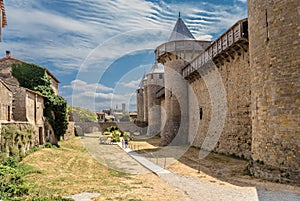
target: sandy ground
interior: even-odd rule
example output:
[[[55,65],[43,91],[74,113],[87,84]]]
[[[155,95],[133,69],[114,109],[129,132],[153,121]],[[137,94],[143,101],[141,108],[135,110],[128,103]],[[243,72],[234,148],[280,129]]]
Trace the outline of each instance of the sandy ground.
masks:
[[[159,146],[159,137],[155,137],[150,139],[133,141],[130,142],[130,147],[143,155],[153,162],[177,174],[194,178],[212,183],[216,183],[223,186],[253,187],[265,189],[269,191],[279,191],[300,194],[300,189],[299,185],[285,184],[276,183],[251,177],[247,173],[246,169],[248,162],[244,160],[214,153],[210,153],[206,158],[199,160],[199,149],[191,147],[179,148],[173,148],[177,151],[172,150],[173,155],[166,152],[171,152],[168,150]],[[180,154],[173,154],[178,152]]]

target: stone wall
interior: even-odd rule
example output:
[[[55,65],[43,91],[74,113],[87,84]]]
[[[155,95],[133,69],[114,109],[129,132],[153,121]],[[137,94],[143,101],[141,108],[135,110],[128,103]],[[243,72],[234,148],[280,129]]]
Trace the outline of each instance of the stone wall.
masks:
[[[75,125],[80,127],[82,129],[83,133],[101,132],[102,132],[107,128],[111,126],[116,126],[122,131],[128,131],[131,133],[138,132],[142,133],[146,133],[145,130],[147,128],[145,124],[141,122],[142,123],[138,126],[132,122],[91,122],[79,123],[81,122],[76,122]]]
[[[35,137],[36,133],[35,134],[31,124],[24,122],[12,122],[8,123],[0,123],[0,152],[2,156],[3,157],[24,155],[26,151],[27,151],[38,143],[38,142],[35,141]]]
[[[75,122],[69,122],[68,127],[65,134],[64,135],[64,140],[67,140],[72,138],[75,137]]]
[[[12,103],[13,97],[12,93],[2,81],[0,80],[0,115],[0,122],[3,121],[9,121],[11,120],[12,108]]]
[[[277,181],[292,181],[300,183],[300,95],[300,71],[299,26],[300,28],[299,14],[300,0],[276,0],[260,1],[248,0],[250,58],[252,83],[251,88],[252,116],[252,131],[253,135],[252,144],[252,153],[251,173],[258,177],[266,178]]]
[[[149,97],[148,101],[148,128],[147,135],[154,136],[159,134],[159,132],[161,125],[161,118],[160,120],[161,114],[161,109],[159,104],[160,102],[159,100],[154,97],[156,97],[156,93],[160,88],[164,86],[164,81],[162,75],[162,73],[149,73],[147,76],[147,91],[144,93],[147,93],[147,97]]]
[[[140,88],[136,90],[137,94],[137,115],[138,113],[137,120],[140,121],[144,121],[144,109],[143,90],[144,89]]]
[[[9,86],[13,92],[14,93],[13,98],[14,99],[13,106],[13,119],[16,121],[27,121],[26,106],[26,91],[24,88],[14,85],[9,85]]]
[[[189,117],[188,110],[188,91],[187,82],[181,75],[183,67],[184,67],[198,55],[205,50],[205,48],[211,43],[208,41],[184,40],[180,41],[170,41],[157,47],[155,51],[157,61],[161,63],[165,66],[164,70],[165,72],[164,76],[165,80],[165,100],[166,122],[163,130],[161,134],[161,145],[176,144],[187,144],[188,142],[189,125],[188,121]]]

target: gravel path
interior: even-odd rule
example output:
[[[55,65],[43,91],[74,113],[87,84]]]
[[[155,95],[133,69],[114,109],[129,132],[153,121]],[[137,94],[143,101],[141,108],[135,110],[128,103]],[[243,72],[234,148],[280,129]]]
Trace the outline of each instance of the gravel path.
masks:
[[[150,171],[142,166],[142,165],[132,158],[125,153],[120,147],[116,145],[112,145],[100,144],[99,137],[98,135],[92,134],[85,134],[85,137],[81,138],[84,145],[90,154],[97,160],[102,164],[112,169],[123,172],[133,174],[143,174],[150,173]]]
[[[254,187],[240,187],[229,184],[223,185],[216,183],[201,180],[176,174],[160,167],[130,149],[125,149],[124,151],[119,147],[115,145],[105,145],[99,144],[98,136],[88,135],[82,139],[83,143],[89,152],[99,161],[103,164],[120,171],[122,171],[133,174],[143,174],[153,172],[166,181],[168,184],[176,187],[187,195],[186,201],[196,200],[209,201],[300,201],[300,195],[276,191],[276,192],[267,191],[263,189],[257,189]],[[75,199],[75,201],[79,200],[83,200],[84,196],[79,199]]]
[[[231,185],[227,186],[214,183],[204,182],[198,179],[187,177],[172,173],[158,175],[170,184],[184,191],[192,200],[215,201],[300,201],[300,196],[294,194],[282,192],[273,192],[267,191],[263,189],[258,189],[258,190],[254,187],[240,187]]]

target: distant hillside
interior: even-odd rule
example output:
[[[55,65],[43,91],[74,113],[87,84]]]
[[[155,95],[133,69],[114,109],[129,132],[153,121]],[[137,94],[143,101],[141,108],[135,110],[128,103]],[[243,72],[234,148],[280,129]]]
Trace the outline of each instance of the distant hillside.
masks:
[[[97,117],[96,113],[88,109],[75,106],[69,106],[68,111],[69,109],[69,113],[73,118],[75,122],[95,122],[97,121]]]

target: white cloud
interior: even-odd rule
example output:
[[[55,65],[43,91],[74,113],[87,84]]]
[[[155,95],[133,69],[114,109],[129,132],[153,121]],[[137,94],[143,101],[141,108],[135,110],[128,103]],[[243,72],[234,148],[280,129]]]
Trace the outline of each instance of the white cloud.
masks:
[[[112,92],[113,90],[113,88],[107,87],[101,84],[96,83],[88,84],[87,82],[80,80],[73,80],[71,83],[71,85],[66,85],[62,87],[65,88],[71,88],[75,91],[82,91],[90,93],[91,91],[93,92],[97,91],[106,92]]]
[[[141,79],[137,79],[139,80],[133,80],[127,83],[123,82],[121,83],[123,86],[135,89],[137,89],[141,81]]]
[[[78,104],[96,104],[92,99],[96,99],[97,105],[101,104],[107,106],[113,94],[117,101],[127,101],[132,94],[126,93],[114,95],[111,88],[97,83],[108,66],[117,59],[125,55],[139,50],[154,49],[160,44],[166,41],[177,19],[177,12],[181,11],[183,19],[197,39],[210,40],[214,39],[240,19],[246,17],[248,11],[240,4],[235,4],[236,1],[247,3],[245,0],[233,0],[234,6],[212,4],[210,1],[204,2],[171,1],[171,3],[167,3],[162,0],[153,2],[141,0],[88,1],[74,0],[63,1],[35,0],[11,0],[5,2],[8,24],[3,31],[4,36],[0,48],[0,53],[4,54],[5,50],[11,50],[14,57],[27,61],[43,65],[48,63],[52,65],[51,71],[61,79],[66,75],[79,71],[79,75],[72,82],[65,86],[60,86],[63,96],[69,100],[76,99]],[[132,89],[140,83],[136,78],[122,80],[121,85]]]

